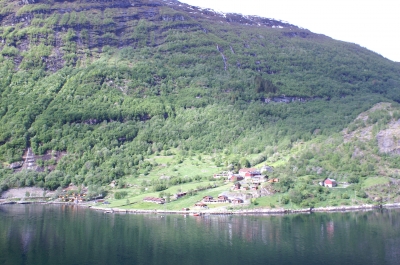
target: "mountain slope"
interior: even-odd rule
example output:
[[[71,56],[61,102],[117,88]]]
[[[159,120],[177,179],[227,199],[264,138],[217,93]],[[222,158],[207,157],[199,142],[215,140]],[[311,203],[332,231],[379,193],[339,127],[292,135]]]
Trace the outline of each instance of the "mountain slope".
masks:
[[[174,1],[36,1],[1,1],[0,6],[0,160],[3,164],[2,176],[5,186],[42,185],[52,189],[70,182],[89,184],[106,184],[115,179],[148,175],[157,165],[146,159],[157,154],[175,154],[174,161],[180,161],[192,154],[214,154],[218,170],[231,163],[238,164],[242,157],[258,157],[251,162],[260,162],[273,152],[290,148],[297,141],[309,141],[319,134],[328,135],[341,131],[359,114],[381,101],[393,100],[400,101],[400,66],[357,45],[336,41],[286,23],[269,19],[233,14],[220,14],[210,10],[204,10]],[[36,162],[39,172],[31,176],[14,174],[8,167],[12,162],[21,161],[29,146],[36,155],[51,154],[52,150],[66,152],[65,157]],[[279,96],[286,100],[289,96],[308,103],[277,104],[264,102]]]

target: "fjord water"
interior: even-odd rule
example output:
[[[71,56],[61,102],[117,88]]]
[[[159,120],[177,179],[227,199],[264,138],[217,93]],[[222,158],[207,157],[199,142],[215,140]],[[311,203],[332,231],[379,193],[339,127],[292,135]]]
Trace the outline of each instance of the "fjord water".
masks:
[[[377,210],[365,212],[333,213],[324,213],[272,216],[210,216],[200,217],[176,215],[165,215],[107,214],[88,209],[68,206],[34,205],[8,205],[0,207],[0,264],[60,264],[160,264],[164,265],[173,264],[298,264],[399,264],[400,256],[400,210]]]

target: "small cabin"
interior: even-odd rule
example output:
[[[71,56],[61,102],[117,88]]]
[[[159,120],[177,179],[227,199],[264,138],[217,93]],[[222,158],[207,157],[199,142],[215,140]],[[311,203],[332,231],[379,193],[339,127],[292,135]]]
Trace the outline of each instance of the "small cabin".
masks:
[[[232,174],[234,175],[230,175],[228,178],[229,181],[231,182],[240,181],[244,179],[244,177],[238,174]]]
[[[185,192],[180,192],[174,195],[175,199],[178,199],[182,197],[187,195],[187,193]]]
[[[322,186],[333,188],[331,187],[336,187],[337,185],[337,184],[336,180],[328,178],[324,180],[323,184],[325,184]]]
[[[213,199],[213,197],[208,195],[204,197],[203,196],[203,201],[206,202],[211,202]]]
[[[229,200],[227,196],[225,195],[220,195],[219,194],[218,199],[217,201],[221,203],[229,202]]]
[[[239,198],[235,198],[231,199],[231,202],[234,204],[238,204],[243,203],[243,200]]]

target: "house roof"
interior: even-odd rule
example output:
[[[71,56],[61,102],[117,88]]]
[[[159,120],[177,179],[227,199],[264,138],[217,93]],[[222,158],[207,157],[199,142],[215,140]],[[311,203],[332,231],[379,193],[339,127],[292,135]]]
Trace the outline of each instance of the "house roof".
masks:
[[[336,183],[336,180],[328,178],[323,182],[326,184],[331,184]]]

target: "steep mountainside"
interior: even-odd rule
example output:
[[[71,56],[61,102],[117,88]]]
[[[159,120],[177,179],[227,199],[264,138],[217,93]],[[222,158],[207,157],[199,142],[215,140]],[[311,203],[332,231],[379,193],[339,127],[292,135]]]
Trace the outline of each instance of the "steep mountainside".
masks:
[[[232,165],[239,167],[244,158],[255,164],[265,161],[267,157],[293,147],[295,143],[313,140],[320,135],[327,136],[341,131],[361,113],[381,101],[400,101],[400,65],[357,45],[338,41],[280,21],[236,14],[221,14],[208,9],[201,9],[175,1],[145,0],[87,0],[71,1],[35,0],[10,1],[0,0],[0,153],[2,190],[11,186],[38,185],[53,189],[71,182],[78,184],[107,184],[116,179],[146,177],[150,182],[153,171],[161,166],[151,158],[162,155],[174,157],[169,164],[160,163],[165,167],[182,163],[187,158],[196,155],[210,155],[217,171]],[[14,173],[26,167],[28,151],[36,156],[31,166],[37,171]],[[176,172],[175,178],[187,174]]]

